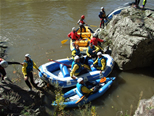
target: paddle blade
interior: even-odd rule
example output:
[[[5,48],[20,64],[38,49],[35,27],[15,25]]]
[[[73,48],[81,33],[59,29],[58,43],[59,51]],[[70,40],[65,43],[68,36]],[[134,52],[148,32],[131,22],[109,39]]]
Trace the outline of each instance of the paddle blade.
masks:
[[[98,27],[95,25],[89,25],[92,27]]]
[[[106,81],[106,77],[102,77],[104,78],[101,78],[100,83],[102,83]]]
[[[79,103],[85,96],[82,96],[75,104]]]
[[[63,44],[67,42],[69,40],[67,39],[62,41],[61,40],[61,44]]]

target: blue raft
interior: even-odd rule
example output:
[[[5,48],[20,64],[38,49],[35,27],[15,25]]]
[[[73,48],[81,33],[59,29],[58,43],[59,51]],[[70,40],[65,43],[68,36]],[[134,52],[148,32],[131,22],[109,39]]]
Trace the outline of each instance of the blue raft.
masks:
[[[77,88],[72,89],[64,94],[65,102],[62,103],[62,105],[66,105],[66,107],[76,107],[84,105],[84,104],[92,101],[93,100],[94,100],[99,97],[103,95],[110,87],[115,79],[115,77],[109,77],[111,78],[106,78],[106,84],[104,83],[99,84],[101,85],[101,86],[97,92],[93,94],[86,98],[85,96],[80,102],[76,104],[77,101],[83,96],[77,89]],[[96,80],[94,81],[97,85],[100,81],[100,79]],[[56,106],[57,105],[55,101],[50,105]]]
[[[43,80],[49,83],[54,86],[56,85],[54,84],[57,84],[63,88],[67,88],[75,86],[77,83],[77,79],[75,80],[70,77],[71,68],[68,67],[62,64],[60,64],[53,62],[49,62],[47,63],[46,63],[40,66],[39,68],[41,72],[39,72],[39,77]],[[100,72],[100,70],[95,69],[97,68],[92,67],[91,69],[92,70],[88,72],[79,76],[78,77],[78,78],[81,77],[83,78],[85,82],[88,81],[92,81],[100,78],[99,74]],[[103,54],[103,55],[106,60],[106,66],[104,71],[102,71],[102,75],[105,77],[106,77],[110,74],[112,70],[114,65],[114,61],[112,57],[111,56],[107,54]],[[66,58],[67,59],[63,59],[57,60],[58,62],[63,63],[69,65],[73,64],[72,63],[72,60],[70,60]],[[88,59],[88,64],[91,68],[91,64],[92,65],[94,61],[90,59],[89,61]],[[42,75],[42,72],[45,76],[46,74],[46,77]]]

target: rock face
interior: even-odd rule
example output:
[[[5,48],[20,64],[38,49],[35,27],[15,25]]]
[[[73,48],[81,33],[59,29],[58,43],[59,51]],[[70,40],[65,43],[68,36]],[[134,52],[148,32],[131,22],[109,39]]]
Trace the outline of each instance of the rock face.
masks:
[[[105,29],[100,32],[99,35],[101,37],[111,41],[110,46],[112,50],[112,54],[111,55],[121,70],[129,70],[135,68],[150,66],[154,61],[154,11],[137,9],[131,7],[125,9],[119,14],[114,16],[113,18],[108,24]]]
[[[133,116],[154,116],[154,96],[150,99],[146,100],[144,99],[140,101],[139,106],[135,112],[135,115]]]

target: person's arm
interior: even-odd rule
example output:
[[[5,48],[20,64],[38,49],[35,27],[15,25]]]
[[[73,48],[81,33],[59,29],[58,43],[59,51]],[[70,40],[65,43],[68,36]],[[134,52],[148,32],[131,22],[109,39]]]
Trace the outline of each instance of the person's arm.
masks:
[[[76,51],[74,49],[72,52],[72,56],[75,57],[76,53]]]
[[[102,42],[104,42],[104,40],[97,38],[97,41]]]
[[[71,36],[71,31],[68,35],[69,39]]]
[[[87,93],[88,94],[92,92],[93,92],[93,91],[89,89],[85,86],[82,86],[81,90],[83,93]]]
[[[94,66],[97,62],[98,64],[98,59],[97,58],[93,64]]]
[[[80,18],[77,23],[79,26],[80,20]]]
[[[102,71],[105,69],[106,63],[105,59],[102,59],[101,62],[102,65],[101,70]]]
[[[22,72],[24,76],[27,76],[27,72],[26,67],[27,69],[27,63],[24,63],[22,67]]]
[[[98,18],[102,18],[102,13],[100,12],[98,16],[100,17]]]
[[[86,51],[87,56],[90,57],[91,57],[91,56],[88,51],[89,51],[89,46],[88,49]]]
[[[76,73],[75,72],[79,67],[76,63],[70,73],[71,78],[76,79],[72,76]]]
[[[40,71],[35,62],[33,62],[33,68],[34,68]]]
[[[95,52],[98,52],[99,50],[99,49],[96,45],[95,47]]]

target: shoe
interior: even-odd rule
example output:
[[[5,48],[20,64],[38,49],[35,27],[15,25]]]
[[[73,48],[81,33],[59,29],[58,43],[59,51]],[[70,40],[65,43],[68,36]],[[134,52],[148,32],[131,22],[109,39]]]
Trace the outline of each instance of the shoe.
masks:
[[[31,92],[32,90],[32,88],[31,88],[27,91]]]

